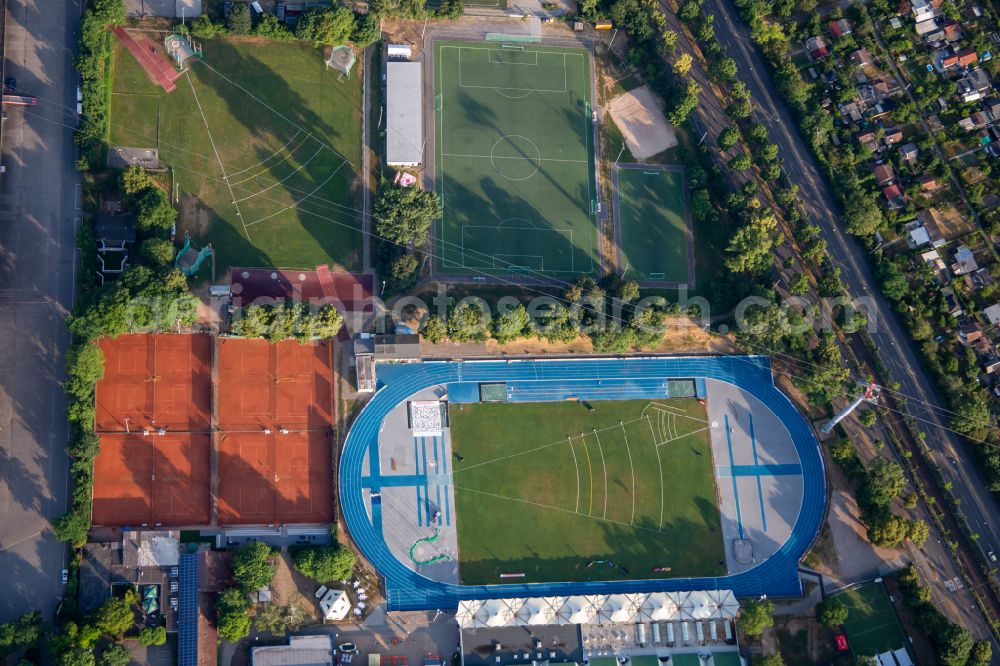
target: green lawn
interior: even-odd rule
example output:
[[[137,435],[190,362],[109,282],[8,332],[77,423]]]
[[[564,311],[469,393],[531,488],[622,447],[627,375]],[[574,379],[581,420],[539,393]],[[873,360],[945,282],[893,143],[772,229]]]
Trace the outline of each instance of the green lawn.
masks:
[[[360,74],[342,82],[335,71],[326,69],[320,51],[307,44],[248,43],[219,38],[204,42],[204,62],[196,62],[176,83],[177,89],[169,94],[151,83],[134,58],[123,48],[116,49],[111,137],[113,145],[159,148],[161,160],[170,167],[180,196],[179,234],[189,231],[198,243],[213,243],[220,271],[232,266],[271,266],[287,268],[311,268],[322,262],[357,270],[361,267],[360,198],[355,165],[360,165]]]
[[[852,652],[857,656],[874,656],[888,650],[895,650],[908,645],[908,641],[895,613],[887,591],[882,582],[872,582],[835,595],[849,607],[849,617],[843,625]]]
[[[447,273],[485,272],[499,274],[515,272],[561,277],[595,273],[599,265],[595,203],[593,133],[590,104],[590,55],[583,49],[554,48],[528,44],[513,50],[496,43],[435,42],[436,130],[436,182],[445,210],[437,231],[437,271]]]
[[[644,168],[619,168],[616,206],[619,218],[623,271],[627,265],[627,276],[642,281],[658,281],[685,283],[690,279],[688,261],[690,246],[687,229],[685,184],[683,168],[679,167],[665,169],[648,167]]]
[[[696,399],[674,399],[655,404],[645,400],[593,402],[590,409],[579,402],[478,404],[454,406],[450,410],[452,445],[457,458],[453,471],[461,580],[467,584],[498,583],[500,573],[525,573],[522,582],[634,579],[724,575],[725,569],[720,517],[717,503],[705,409]],[[603,564],[587,567],[594,560],[612,560],[618,567]],[[658,567],[670,567],[670,572],[653,572]]]

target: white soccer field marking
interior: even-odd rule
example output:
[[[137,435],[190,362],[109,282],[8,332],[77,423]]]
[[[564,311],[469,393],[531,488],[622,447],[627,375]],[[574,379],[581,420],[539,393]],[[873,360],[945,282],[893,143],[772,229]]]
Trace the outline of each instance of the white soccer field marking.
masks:
[[[632,511],[631,520],[629,524],[634,526],[635,505],[636,491],[635,476],[634,467],[629,444],[624,422],[623,421],[620,425],[622,429],[629,460],[631,472],[632,482],[631,492],[632,498]]]
[[[656,442],[657,438],[651,420],[647,417],[646,419],[650,429],[654,446],[653,447],[657,457],[660,482],[661,497],[660,508],[660,514],[658,528],[662,530],[662,525],[664,512],[665,496],[662,462],[659,452],[659,447]]]
[[[576,476],[577,485],[575,513],[579,513],[580,489],[580,473],[576,455],[572,443],[572,438],[567,439],[572,456],[576,473],[575,478]]]
[[[310,163],[325,148],[321,145],[319,149],[307,160],[282,179],[273,183],[261,190],[255,192],[241,199],[237,199],[237,202],[242,202],[260,195],[280,185],[292,177]]]
[[[597,430],[595,429],[593,432],[597,441],[602,463],[604,470],[604,479],[605,495],[603,511],[603,518],[606,518],[607,508],[609,489],[607,475],[607,466],[603,454],[603,450]]]

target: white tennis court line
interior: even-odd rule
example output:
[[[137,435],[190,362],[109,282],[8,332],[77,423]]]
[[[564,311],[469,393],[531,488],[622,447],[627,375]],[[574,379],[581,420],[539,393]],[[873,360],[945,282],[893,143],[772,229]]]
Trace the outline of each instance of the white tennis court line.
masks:
[[[284,157],[280,160],[275,162],[250,176],[241,179],[235,182],[236,185],[251,181],[268,173],[279,164],[289,160],[299,148],[300,148],[311,138],[306,136],[291,150],[286,152]],[[260,162],[255,166],[260,166],[279,153],[277,152]]]
[[[238,171],[231,173],[230,176],[239,175],[256,167],[261,165],[283,151],[303,132],[299,128],[285,144],[271,155],[255,164]]]
[[[197,93],[190,76],[190,71],[184,73],[185,74],[191,88],[198,109],[206,129],[215,156],[223,175],[223,179],[226,183],[233,203],[236,208],[237,215],[240,219],[247,237],[248,241],[252,243],[246,223],[244,222],[232,187],[228,181],[225,170],[204,113],[199,100]]]
[[[244,227],[252,226],[292,209],[297,207],[311,197],[324,186],[329,180],[333,178],[343,165],[347,163],[346,161],[332,171],[330,175],[323,181],[311,192],[292,204],[267,216],[258,219],[250,223],[246,223]]]
[[[237,202],[245,201],[260,195],[278,186],[282,183],[291,178],[297,173],[311,162],[324,148],[321,144],[319,149],[305,162],[303,163],[282,179],[273,183],[267,187],[261,190],[255,192],[242,199],[238,199]]]

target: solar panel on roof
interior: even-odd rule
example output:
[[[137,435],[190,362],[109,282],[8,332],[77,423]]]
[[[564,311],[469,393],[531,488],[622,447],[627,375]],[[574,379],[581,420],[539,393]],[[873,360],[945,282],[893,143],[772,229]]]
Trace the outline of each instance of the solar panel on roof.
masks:
[[[198,660],[198,596],[199,592],[197,555],[192,553],[182,554],[180,559],[178,633],[178,666],[197,666]]]

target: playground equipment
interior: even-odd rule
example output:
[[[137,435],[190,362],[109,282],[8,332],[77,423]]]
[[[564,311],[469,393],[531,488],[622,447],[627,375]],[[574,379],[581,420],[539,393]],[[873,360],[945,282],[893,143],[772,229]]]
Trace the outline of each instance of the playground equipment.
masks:
[[[206,258],[214,256],[214,251],[210,243],[199,250],[193,248],[189,234],[185,231],[185,244],[178,253],[173,264],[186,276],[191,276],[197,273]]]
[[[164,40],[164,46],[168,54],[177,66],[183,70],[187,60],[193,57],[201,58],[202,56],[200,45],[184,35],[174,33],[167,36]]]

